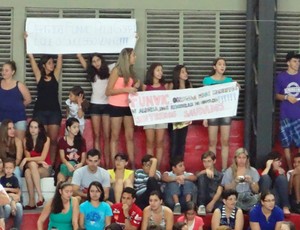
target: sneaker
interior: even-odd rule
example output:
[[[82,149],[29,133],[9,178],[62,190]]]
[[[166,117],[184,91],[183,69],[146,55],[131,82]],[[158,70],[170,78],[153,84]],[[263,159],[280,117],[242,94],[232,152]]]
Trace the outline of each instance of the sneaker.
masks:
[[[198,209],[197,214],[201,216],[205,216],[206,214],[206,210],[204,205],[200,205]]]
[[[174,215],[181,215],[181,205],[180,204],[176,204],[174,207],[173,211]]]

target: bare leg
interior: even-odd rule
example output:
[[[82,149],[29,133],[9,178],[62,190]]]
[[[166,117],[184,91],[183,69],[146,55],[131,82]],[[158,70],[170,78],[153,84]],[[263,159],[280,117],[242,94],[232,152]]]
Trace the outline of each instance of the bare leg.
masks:
[[[290,171],[292,168],[291,153],[291,152],[290,148],[284,148],[284,152],[288,168]]]
[[[57,125],[48,125],[47,128],[47,133],[50,139],[50,154],[52,165],[55,165],[55,163],[57,152],[57,140],[59,132],[59,128],[61,128]]]
[[[160,167],[163,155],[164,147],[164,139],[165,129],[157,129],[156,132],[156,153],[157,163],[158,161],[157,166],[157,168],[160,169]]]
[[[215,153],[216,154],[217,154],[216,151],[217,142],[218,128],[220,127],[216,126],[210,126],[208,127],[209,141],[209,150]]]
[[[29,197],[29,201],[28,205],[31,206],[35,206],[36,202],[35,203],[34,190],[34,186],[32,178],[31,170],[28,167],[25,171],[25,176],[27,187]]]
[[[154,146],[155,130],[153,129],[145,129],[146,139],[146,153],[152,155],[154,154]]]
[[[110,165],[110,144],[109,146],[110,140],[110,117],[107,115],[103,115],[102,118],[103,135],[104,141],[104,154],[106,167],[109,167]]]
[[[100,144],[100,130],[101,116],[97,115],[93,115],[92,117],[91,115],[92,129],[93,127],[94,143],[94,148],[100,151],[101,151]]]
[[[119,137],[122,123],[123,119],[123,117],[112,117],[110,118],[111,124],[111,135],[110,146],[111,158],[111,162],[114,162],[114,157],[118,152]]]
[[[48,176],[48,169],[37,166],[39,165],[35,162],[29,162],[28,165],[29,169],[30,169],[34,186],[38,195],[38,201],[44,200],[43,199],[43,197],[41,189],[40,178],[43,177]]]
[[[132,168],[135,168],[134,153],[134,144],[133,139],[134,129],[134,125],[132,116],[125,116],[124,118],[124,122],[125,136],[126,142],[127,152],[131,165]]]
[[[123,179],[117,179],[115,182],[114,186],[114,190],[115,202],[118,203],[121,201],[121,196],[123,188]]]
[[[225,125],[220,127],[221,135],[221,142],[222,150],[221,148],[222,164],[222,169],[227,169],[228,165],[229,146],[230,129],[232,127],[229,125]]]
[[[57,184],[59,184],[59,182],[65,182],[66,181],[66,177],[61,173],[59,172],[57,176]]]

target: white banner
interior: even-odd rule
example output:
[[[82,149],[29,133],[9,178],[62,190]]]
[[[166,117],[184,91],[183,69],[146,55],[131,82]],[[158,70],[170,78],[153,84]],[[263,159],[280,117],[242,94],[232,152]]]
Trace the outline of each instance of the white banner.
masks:
[[[103,53],[119,53],[124,47],[134,48],[136,40],[136,19],[72,19],[50,18],[28,18],[26,21],[26,31],[28,35],[27,40],[27,53],[31,53],[36,54],[40,53],[47,54],[65,54],[88,53],[92,53],[96,52]]]
[[[237,112],[239,93],[239,89],[236,82],[228,83],[191,89],[173,90],[147,91],[129,95],[130,105],[131,111],[133,115],[135,125],[139,126],[155,124],[179,122],[215,118],[235,116]]]

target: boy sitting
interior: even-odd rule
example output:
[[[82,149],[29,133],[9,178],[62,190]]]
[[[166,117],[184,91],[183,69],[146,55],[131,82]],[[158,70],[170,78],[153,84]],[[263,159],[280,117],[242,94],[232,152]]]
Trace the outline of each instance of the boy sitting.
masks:
[[[196,200],[197,189],[194,182],[198,178],[192,173],[186,172],[182,156],[178,156],[170,160],[170,164],[173,170],[169,172],[164,172],[162,177],[162,181],[166,182],[166,185],[164,193],[164,200],[166,205],[170,207],[173,211],[175,215],[180,215],[182,211],[182,205],[185,209],[185,204],[193,199],[194,203]]]
[[[21,225],[22,221],[23,213],[23,208],[20,202],[20,197],[21,193],[18,180],[16,176],[14,176],[15,163],[15,159],[6,159],[4,163],[4,171],[5,175],[0,179],[1,186],[2,185],[10,198],[10,204],[5,205],[4,207],[5,219],[7,219],[10,215],[14,216],[14,228],[19,229]]]

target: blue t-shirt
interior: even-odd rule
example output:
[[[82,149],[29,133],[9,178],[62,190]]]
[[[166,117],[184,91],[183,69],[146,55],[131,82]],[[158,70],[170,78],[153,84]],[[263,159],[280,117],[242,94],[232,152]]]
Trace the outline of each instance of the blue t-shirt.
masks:
[[[203,85],[207,86],[210,85],[220,84],[233,82],[232,78],[228,76],[225,76],[223,80],[216,80],[214,79],[210,76],[206,76],[203,81]]]
[[[105,202],[100,202],[100,204],[98,207],[94,207],[89,201],[86,201],[80,205],[80,213],[84,214],[84,225],[87,230],[95,230],[104,229],[105,227],[105,221],[107,216],[112,216],[112,211],[109,205]]]
[[[283,221],[284,219],[284,214],[282,210],[277,206],[275,206],[268,220],[266,220],[266,218],[262,211],[262,207],[261,204],[258,204],[250,211],[249,216],[249,221],[252,222],[258,222],[260,226],[260,229],[265,230],[274,230],[277,222],[279,221]]]

